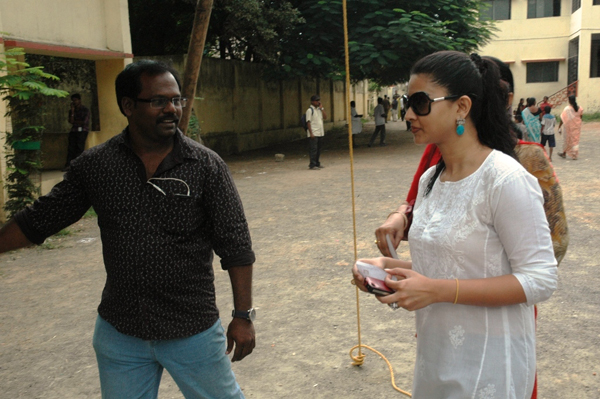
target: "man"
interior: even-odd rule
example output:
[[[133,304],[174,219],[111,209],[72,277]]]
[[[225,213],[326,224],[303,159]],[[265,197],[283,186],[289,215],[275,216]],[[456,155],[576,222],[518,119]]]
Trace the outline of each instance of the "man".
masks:
[[[80,94],[76,93],[71,96],[71,107],[69,113],[69,122],[72,126],[68,138],[68,149],[67,160],[65,165],[65,169],[69,167],[71,161],[82,153],[85,149],[85,145],[89,130],[90,111],[82,103]]]
[[[391,105],[392,115],[392,119],[395,123],[398,119],[398,96],[396,95],[394,95],[393,100]]]
[[[386,116],[383,105],[383,100],[380,96],[378,99],[378,104],[374,110],[374,115],[376,127],[374,132],[371,137],[369,142],[368,147],[372,147],[373,144],[379,132],[380,134],[380,146],[386,146],[385,140],[386,134],[385,124],[386,122]]]
[[[543,98],[543,102],[540,104],[539,108],[542,112],[540,115],[540,122],[546,113],[545,111],[546,107],[550,107],[550,109],[552,108],[551,104],[548,101],[548,96],[544,96]]]
[[[404,122],[407,109],[408,101],[408,96],[405,94],[401,96],[401,104],[402,110],[401,108],[402,115],[402,119]],[[407,128],[406,130],[408,131],[411,129],[411,125],[410,121],[406,120],[406,122],[405,120]]]
[[[406,112],[406,104],[407,100],[406,99],[406,95],[402,95],[401,97],[400,95],[400,110],[401,120],[404,121]]]
[[[389,111],[391,106],[387,95],[384,95],[383,104],[384,111],[385,115],[385,123],[387,123],[389,116]]]
[[[309,156],[310,160],[309,165],[309,170],[318,170],[324,167],[320,163],[320,154],[322,146],[322,142],[324,135],[324,127],[323,120],[327,120],[327,115],[321,103],[319,95],[313,95],[311,98],[311,105],[307,110],[305,115],[307,130],[307,136],[309,139]]]
[[[127,66],[116,79],[117,102],[129,122],[124,131],[103,144],[92,148],[73,161],[62,182],[56,185],[51,192],[17,215],[0,230],[0,253],[33,243],[40,244],[44,239],[76,221],[92,206],[98,215],[107,279],[98,311],[93,343],[96,352],[103,398],[156,398],[163,368],[167,369],[186,398],[243,398],[227,356],[234,348],[232,361],[239,361],[252,352],[255,345],[251,291],[252,268],[255,258],[241,202],[226,165],[215,153],[183,135],[177,126],[187,99],[181,98],[179,77],[171,67],[157,61],[141,61]],[[234,298],[233,318],[225,336],[215,302],[214,276],[212,267],[213,251],[221,258],[221,267],[229,272]]]

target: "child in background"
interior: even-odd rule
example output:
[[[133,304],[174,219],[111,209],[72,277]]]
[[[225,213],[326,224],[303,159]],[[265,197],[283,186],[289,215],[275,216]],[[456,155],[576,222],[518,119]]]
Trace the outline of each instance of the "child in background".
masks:
[[[524,138],[527,132],[527,129],[520,114],[516,114],[515,117],[516,126],[517,126],[520,132],[520,136],[517,138],[522,139]]]
[[[554,130],[556,119],[551,113],[551,107],[547,105],[544,109],[545,114],[542,119],[541,128],[542,137],[541,138],[541,145],[545,148],[547,142],[548,144],[549,150],[548,152],[550,161],[552,161],[552,157],[553,149],[555,146],[555,137]]]

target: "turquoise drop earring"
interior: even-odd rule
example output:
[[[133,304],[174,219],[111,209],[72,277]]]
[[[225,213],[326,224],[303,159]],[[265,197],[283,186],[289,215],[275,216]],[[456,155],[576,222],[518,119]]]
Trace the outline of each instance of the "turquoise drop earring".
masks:
[[[464,130],[465,119],[463,118],[457,118],[456,122],[457,124],[456,131],[457,135],[461,136],[464,132],[465,128]]]

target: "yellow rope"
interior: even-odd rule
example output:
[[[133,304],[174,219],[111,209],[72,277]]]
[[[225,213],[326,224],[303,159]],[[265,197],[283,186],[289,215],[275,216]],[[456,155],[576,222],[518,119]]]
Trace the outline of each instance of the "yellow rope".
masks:
[[[379,355],[386,363],[390,371],[392,385],[395,390],[412,398],[412,395],[396,386],[392,365],[383,354],[372,348],[361,343],[360,305],[359,300],[359,290],[356,286],[357,327],[358,333],[358,345],[354,346],[350,351],[350,356],[353,360],[353,366],[362,366],[365,357],[360,348],[365,348],[370,350]],[[353,230],[354,258],[356,261],[358,257],[357,248],[356,220],[355,201],[354,170],[352,126],[351,111],[350,107],[347,107],[346,117],[348,129],[350,162],[351,186],[352,208]],[[350,104],[350,75],[349,58],[348,35],[347,10],[347,1],[343,0],[343,14],[344,36],[345,59],[346,77],[346,104]],[[358,355],[353,357],[352,352],[358,348]]]
[[[391,381],[393,388],[397,391],[412,398],[412,395],[408,392],[403,390],[396,386],[395,381],[394,373],[393,372],[393,368],[391,364],[383,354],[371,347],[364,345],[362,345],[363,348],[368,349],[380,356],[386,363],[390,371]],[[355,361],[352,365],[361,365],[365,355],[361,355],[354,357],[351,353],[357,348],[361,348],[357,345],[350,349],[350,357]]]

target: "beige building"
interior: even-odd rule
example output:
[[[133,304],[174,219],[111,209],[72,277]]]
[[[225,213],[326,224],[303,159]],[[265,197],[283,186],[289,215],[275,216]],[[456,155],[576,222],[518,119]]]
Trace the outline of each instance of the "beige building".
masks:
[[[567,94],[576,93],[578,104],[582,106],[586,113],[600,112],[600,0],[488,0],[489,8],[482,12],[482,17],[498,21],[496,25],[499,30],[491,42],[481,49],[481,54],[494,56],[510,64],[515,80],[515,107],[520,98],[535,97],[539,103],[544,96],[550,96],[550,102],[557,107],[552,113],[559,113],[565,105]]]
[[[89,133],[87,141],[87,148],[105,141],[122,130],[126,123],[119,110],[115,98],[114,82],[117,75],[132,59],[128,7],[127,0],[0,0],[0,54],[7,48],[21,47],[27,53],[87,60],[92,60],[95,64],[96,75],[98,114],[98,129]],[[7,173],[4,152],[5,132],[11,128],[10,120],[4,116],[6,110],[4,102],[0,102],[0,183],[4,182]],[[6,191],[0,188],[0,222],[6,218],[2,209],[6,199]]]

